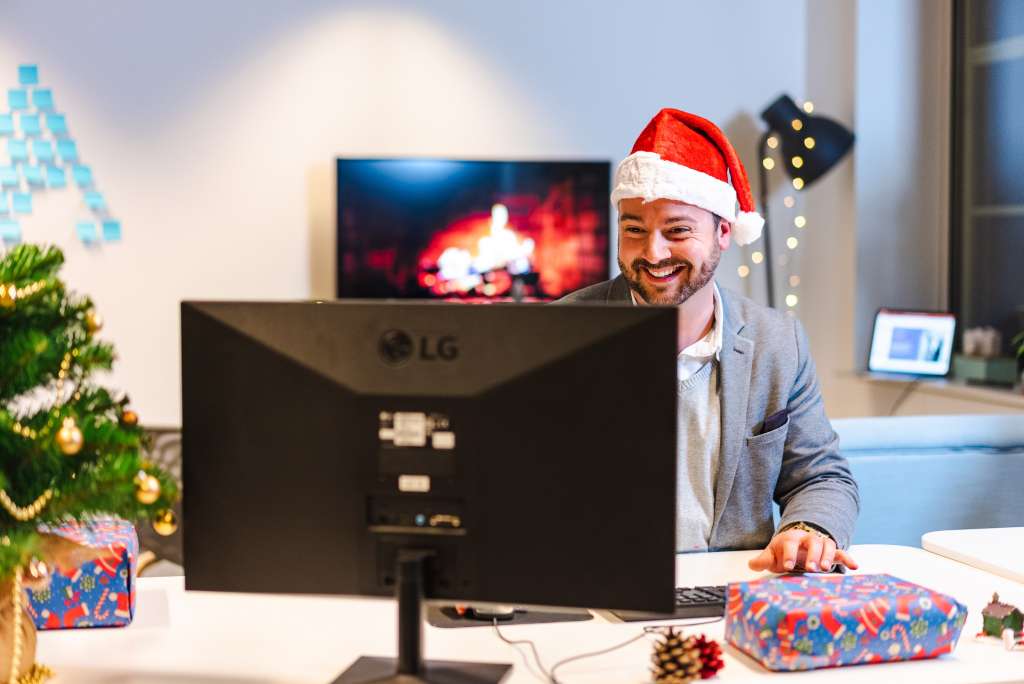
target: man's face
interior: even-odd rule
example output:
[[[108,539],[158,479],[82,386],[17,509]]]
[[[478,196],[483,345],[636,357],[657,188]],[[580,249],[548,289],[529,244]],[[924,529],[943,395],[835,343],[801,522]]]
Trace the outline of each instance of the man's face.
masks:
[[[722,220],[717,228],[715,216],[709,211],[678,201],[661,199],[645,203],[639,198],[621,200],[619,204],[619,266],[630,287],[642,302],[649,304],[679,305],[710,282],[720,259],[721,251],[729,246],[732,225]]]

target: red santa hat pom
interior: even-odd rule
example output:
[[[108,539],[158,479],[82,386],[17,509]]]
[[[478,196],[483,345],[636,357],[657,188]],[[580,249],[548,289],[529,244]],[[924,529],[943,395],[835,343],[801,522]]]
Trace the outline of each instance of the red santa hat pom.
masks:
[[[660,111],[648,124],[638,138],[629,156],[621,162],[616,170],[612,200],[616,207],[621,199],[642,198],[645,202],[660,199],[678,200],[711,211],[732,224],[733,237],[739,245],[749,244],[761,236],[764,220],[756,211],[746,172],[728,139],[716,125],[701,117],[678,110],[666,108]]]

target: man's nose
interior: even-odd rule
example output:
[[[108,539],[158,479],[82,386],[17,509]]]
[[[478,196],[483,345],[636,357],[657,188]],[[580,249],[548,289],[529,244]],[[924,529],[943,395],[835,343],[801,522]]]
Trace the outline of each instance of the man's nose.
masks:
[[[671,257],[671,252],[669,242],[659,231],[652,231],[649,236],[646,242],[642,257],[651,264],[655,264]]]

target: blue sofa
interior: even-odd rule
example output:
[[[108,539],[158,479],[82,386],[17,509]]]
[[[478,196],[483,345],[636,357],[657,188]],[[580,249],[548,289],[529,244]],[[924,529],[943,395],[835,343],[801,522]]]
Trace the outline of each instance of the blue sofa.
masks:
[[[1024,526],[1024,415],[935,415],[922,416],[834,419],[833,425],[840,438],[840,449],[849,461],[861,493],[861,512],[852,543],[877,543],[919,546],[922,534],[933,530]]]

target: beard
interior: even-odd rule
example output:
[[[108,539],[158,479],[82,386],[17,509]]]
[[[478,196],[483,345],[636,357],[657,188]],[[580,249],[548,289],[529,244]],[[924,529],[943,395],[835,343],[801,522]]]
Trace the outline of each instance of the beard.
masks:
[[[669,259],[653,264],[641,258],[634,259],[628,268],[621,258],[618,261],[619,267],[631,290],[646,303],[652,305],[680,305],[711,282],[721,257],[721,248],[715,240],[711,252],[697,271],[689,260]],[[645,280],[641,268],[658,270],[683,267],[673,280],[663,285],[658,285]]]

